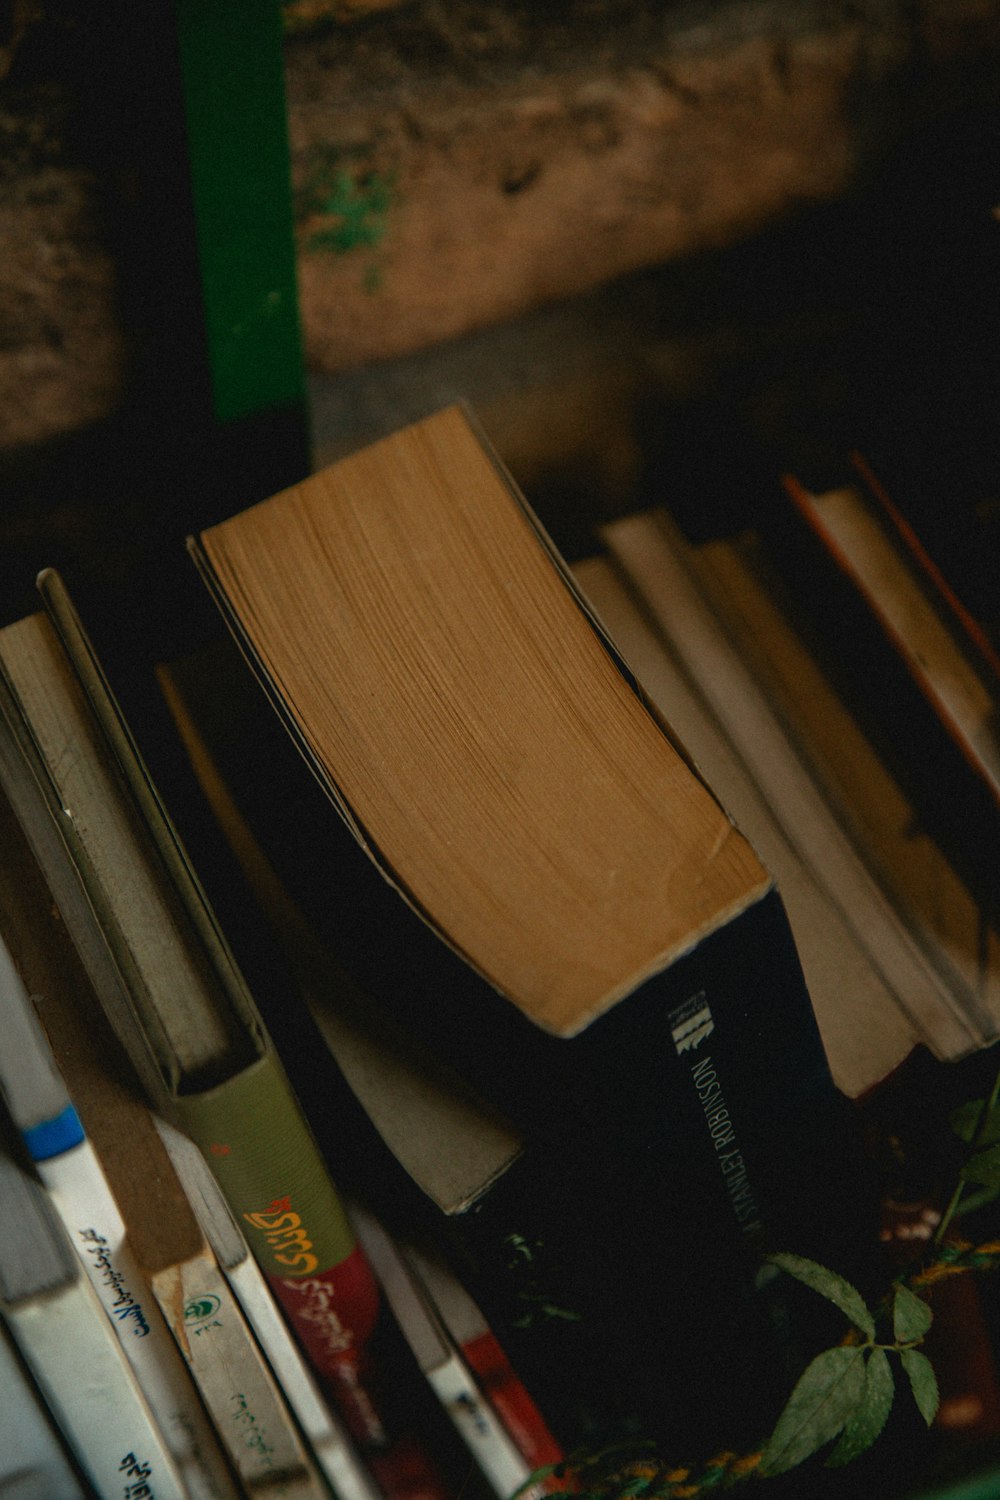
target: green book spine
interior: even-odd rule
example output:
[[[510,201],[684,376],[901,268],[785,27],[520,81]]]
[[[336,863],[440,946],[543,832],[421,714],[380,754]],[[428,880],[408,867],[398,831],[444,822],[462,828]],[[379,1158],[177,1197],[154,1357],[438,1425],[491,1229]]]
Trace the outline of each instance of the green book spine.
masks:
[[[449,1492],[431,1452],[413,1435],[390,1400],[386,1377],[396,1381],[396,1353],[380,1310],[380,1292],[367,1258],[357,1242],[340,1198],[277,1056],[270,1050],[238,1074],[212,1089],[173,1097],[175,1119],[200,1148],[292,1328],[319,1376],[326,1382],[344,1420],[389,1500],[403,1500],[417,1492],[425,1500],[448,1500]]]
[[[252,1251],[316,1370],[330,1382],[356,1438],[377,1444],[385,1440],[378,1415],[365,1394],[366,1348],[378,1318],[379,1296],[375,1279],[359,1247],[315,1142],[276,1055],[269,1052],[234,1077],[204,1092],[174,1097],[177,1122],[199,1146],[244,1233]]]

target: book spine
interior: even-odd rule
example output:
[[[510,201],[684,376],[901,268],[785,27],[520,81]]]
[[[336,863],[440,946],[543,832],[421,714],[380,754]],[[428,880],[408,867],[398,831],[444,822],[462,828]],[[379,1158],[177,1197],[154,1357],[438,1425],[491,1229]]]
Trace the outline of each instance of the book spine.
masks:
[[[531,1471],[561,1463],[564,1457],[563,1451],[550,1432],[531,1394],[517,1375],[495,1335],[488,1329],[461,1344],[462,1353],[485,1396],[494,1408]],[[567,1481],[553,1479],[544,1483],[542,1488],[562,1491],[569,1487]]]
[[[520,1490],[530,1481],[530,1470],[510,1436],[480,1392],[470,1372],[442,1326],[425,1293],[394,1240],[375,1217],[356,1203],[352,1210],[353,1219],[400,1326],[427,1381],[465,1445],[500,1500]]]
[[[258,1265],[248,1254],[240,1263],[223,1269],[225,1276],[270,1365],[284,1395],[307,1439],[318,1466],[339,1500],[379,1500],[379,1492],[325,1403],[312,1376],[277,1309],[274,1299]]]
[[[8,1328],[80,1466],[102,1500],[187,1500],[186,1488],[90,1282],[83,1275],[50,1295],[3,1308]]]
[[[286,1500],[325,1500],[325,1488],[314,1468],[279,1389],[210,1251],[154,1274],[151,1283],[243,1487],[252,1493],[260,1489]]]
[[[18,1359],[4,1326],[0,1323],[0,1417],[0,1494],[13,1500],[86,1500],[80,1481],[73,1472],[61,1441],[27,1373]]]
[[[531,1471],[508,1431],[477,1387],[463,1358],[456,1352],[438,1366],[426,1372],[428,1381],[487,1480],[500,1500],[505,1500],[516,1492],[533,1497],[541,1493],[541,1489],[530,1484]]]
[[[317,1373],[331,1384],[352,1434],[366,1441],[380,1443],[386,1439],[381,1420],[367,1394],[365,1349],[378,1317],[379,1297],[376,1283],[289,1084],[275,1055],[269,1052],[246,1069],[208,1092],[177,1097],[174,1105],[179,1126],[197,1143],[269,1284]]]
[[[217,1182],[194,1143],[159,1116],[155,1121],[158,1133],[183,1186],[204,1235],[309,1444],[318,1466],[339,1500],[380,1500],[375,1485],[352,1447],[348,1434],[322,1394],[299,1346],[294,1339],[256,1260],[251,1256],[246,1239],[237,1224]]]
[[[276,1299],[382,1489],[393,1500],[443,1500],[446,1490],[435,1464],[421,1442],[400,1431],[387,1411],[386,1385],[391,1373],[380,1365],[381,1326],[379,1287],[276,1055],[270,1052],[212,1091],[175,1098],[176,1123],[197,1143]]]
[[[516,1372],[480,1307],[443,1257],[424,1243],[418,1244],[404,1235],[398,1242],[402,1256],[448,1336],[464,1360],[486,1402],[495,1413],[531,1472],[561,1464],[564,1454],[546,1424],[535,1401]],[[551,1477],[541,1488],[566,1488],[566,1482]]]
[[[59,1120],[25,1133],[41,1179],[69,1234],[75,1250],[120,1341],[131,1368],[157,1417],[193,1500],[226,1500],[235,1493],[210,1427],[156,1303],[128,1243],[126,1227],[99,1162],[89,1142],[81,1138],[68,1149],[44,1153],[70,1138],[79,1124],[73,1107]]]

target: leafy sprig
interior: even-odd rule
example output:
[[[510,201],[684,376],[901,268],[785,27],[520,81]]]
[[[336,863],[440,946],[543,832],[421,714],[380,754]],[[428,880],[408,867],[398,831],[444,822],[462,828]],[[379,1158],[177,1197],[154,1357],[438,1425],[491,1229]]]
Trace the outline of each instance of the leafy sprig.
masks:
[[[830,1467],[844,1466],[871,1448],[885,1427],[897,1395],[897,1366],[927,1427],[933,1423],[940,1399],[932,1364],[920,1347],[932,1324],[933,1311],[921,1295],[943,1277],[1000,1268],[1000,1240],[976,1244],[945,1237],[956,1218],[1000,1197],[1000,1070],[989,1095],[963,1104],[951,1117],[951,1127],[970,1150],[936,1233],[933,1257],[901,1273],[875,1309],[870,1308],[856,1288],[839,1274],[803,1257],[781,1252],[770,1257],[771,1262],[840,1308],[850,1325],[841,1343],[816,1355],[800,1377],[769,1438],[756,1450],[742,1455],[726,1451],[697,1465],[667,1465],[651,1450],[648,1457],[637,1457],[637,1445],[627,1445],[625,1456],[614,1450],[574,1457],[533,1474],[522,1490],[551,1477],[572,1480],[574,1500],[690,1500],[752,1478],[782,1475],[833,1443],[825,1463]],[[880,1324],[893,1336],[878,1340]]]
[[[999,1070],[988,1098],[970,1100],[954,1111],[950,1119],[951,1128],[970,1148],[970,1153],[963,1167],[935,1235],[936,1242],[940,1244],[954,1219],[960,1215],[983,1207],[1000,1195],[1000,1072]],[[980,1188],[978,1192],[968,1193],[969,1185]]]
[[[826,1461],[829,1467],[848,1463],[871,1447],[885,1426],[895,1398],[896,1384],[891,1356],[897,1357],[922,1416],[929,1427],[938,1407],[937,1382],[930,1362],[919,1348],[932,1322],[931,1307],[903,1283],[896,1283],[888,1300],[893,1340],[879,1342],[876,1331],[882,1310],[872,1311],[854,1286],[840,1275],[808,1259],[790,1254],[775,1254],[770,1261],[837,1306],[852,1325],[842,1343],[817,1355],[803,1372],[764,1447],[759,1472],[766,1477],[783,1473],[804,1461],[834,1439],[840,1437]]]

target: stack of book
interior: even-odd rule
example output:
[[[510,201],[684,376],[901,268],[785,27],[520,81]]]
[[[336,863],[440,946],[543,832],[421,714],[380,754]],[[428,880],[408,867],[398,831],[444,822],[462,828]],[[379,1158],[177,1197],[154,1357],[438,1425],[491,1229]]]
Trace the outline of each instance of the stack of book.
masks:
[[[775,1249],[818,1258],[867,1285],[878,1279],[877,1230],[851,1099],[876,1088],[920,1042],[951,1058],[992,1041],[1000,1021],[996,935],[980,892],[914,823],[911,804],[807,656],[765,581],[753,540],[691,548],[658,513],[615,523],[602,556],[570,572],[464,411],[448,409],[193,538],[190,551],[228,628],[210,648],[161,669],[160,683],[191,762],[247,884],[241,921],[267,924],[281,957],[263,994],[245,980],[239,931],[224,931],[59,577],[41,575],[42,611],[0,630],[0,1081],[4,1177],[22,1229],[0,1239],[1,1352],[22,1412],[0,1470],[37,1496],[274,1494],[364,1500],[451,1496],[562,1488],[565,1454],[645,1438],[683,1455],[760,1440],[777,1415],[816,1330],[765,1265]]]
[[[1000,661],[984,626],[973,619],[863,461],[855,459],[855,482],[818,496],[788,477],[789,517],[781,527],[691,545],[664,509],[622,519],[604,530],[607,556],[583,565],[589,594],[660,707],[776,876],[785,897],[838,1085],[855,1098],[881,1082],[918,1042],[942,1060],[956,1060],[997,1039],[1000,1027],[1000,947],[989,853],[1000,788]]]

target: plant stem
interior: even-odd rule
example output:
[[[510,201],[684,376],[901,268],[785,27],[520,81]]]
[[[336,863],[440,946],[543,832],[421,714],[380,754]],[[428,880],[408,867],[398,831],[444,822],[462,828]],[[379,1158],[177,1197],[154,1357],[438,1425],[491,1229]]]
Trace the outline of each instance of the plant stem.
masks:
[[[971,1144],[971,1153],[974,1154],[980,1147],[1000,1097],[1000,1070],[998,1070],[989,1096],[985,1102],[978,1122],[975,1136]],[[938,1245],[942,1242],[950,1224],[958,1212],[966,1187],[964,1179],[960,1177],[942,1217],[934,1236],[934,1243]]]

